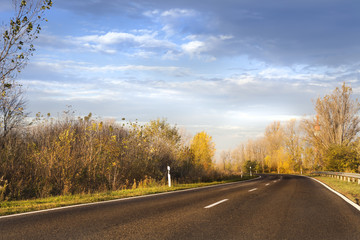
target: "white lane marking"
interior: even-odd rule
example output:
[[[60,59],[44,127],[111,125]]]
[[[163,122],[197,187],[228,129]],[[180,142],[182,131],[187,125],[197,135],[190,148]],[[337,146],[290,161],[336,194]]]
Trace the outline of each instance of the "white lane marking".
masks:
[[[266,186],[271,185],[269,184],[271,183],[267,183],[267,184],[264,185]]]
[[[248,191],[251,192],[257,190],[259,188],[255,188],[250,190]]]
[[[205,207],[203,208],[210,208],[222,203],[226,201],[228,201],[228,199],[224,199],[222,200],[212,204]]]
[[[276,183],[278,181],[274,180],[273,182]]]

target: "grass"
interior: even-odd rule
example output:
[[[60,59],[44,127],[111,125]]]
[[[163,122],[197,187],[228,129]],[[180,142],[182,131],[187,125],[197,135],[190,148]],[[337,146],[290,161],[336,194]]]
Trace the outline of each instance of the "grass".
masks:
[[[206,182],[187,184],[176,184],[170,188],[166,185],[162,185],[146,187],[141,187],[133,189],[129,189],[114,191],[105,192],[90,194],[82,194],[70,195],[58,196],[43,198],[27,200],[6,201],[0,201],[0,216],[33,211],[48,209],[59,207],[75,205],[80,204],[97,202],[109,200],[139,196],[172,191],[201,187],[232,182],[250,179],[250,177],[245,177],[241,178],[235,178],[227,180],[210,182]]]
[[[356,182],[349,182],[340,180],[335,178],[320,176],[312,176],[315,178],[326,184],[333,189],[339,192],[357,204],[360,205],[360,185]]]

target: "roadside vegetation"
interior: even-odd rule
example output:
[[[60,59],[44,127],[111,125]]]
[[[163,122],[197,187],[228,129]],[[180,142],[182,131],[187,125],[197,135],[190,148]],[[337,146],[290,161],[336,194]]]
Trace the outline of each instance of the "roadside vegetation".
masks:
[[[196,134],[190,142],[185,142],[176,127],[169,124],[164,120],[154,120],[144,125],[128,122],[120,123],[113,121],[101,121],[92,119],[91,114],[83,118],[77,118],[70,116],[68,111],[61,119],[43,118],[39,115],[38,122],[31,126],[15,130],[0,139],[0,177],[0,200],[24,199],[73,194],[102,192],[133,188],[153,182],[160,183],[166,181],[167,166],[171,166],[171,175],[173,179],[181,183],[185,183],[220,180],[226,175],[215,168],[213,161],[215,150],[211,137],[204,132]]]
[[[312,176],[315,178],[319,180],[338,192],[342,194],[354,202],[358,205],[360,205],[360,187],[357,182],[354,182],[342,181],[338,179],[324,176]]]

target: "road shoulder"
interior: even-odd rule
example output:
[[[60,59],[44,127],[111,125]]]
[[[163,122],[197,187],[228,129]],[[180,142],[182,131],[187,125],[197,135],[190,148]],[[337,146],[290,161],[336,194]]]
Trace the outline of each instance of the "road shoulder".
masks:
[[[324,186],[326,188],[330,191],[336,194],[337,195],[349,204],[355,208],[359,211],[360,211],[360,206],[355,203],[345,196],[339,192],[335,190],[326,184],[319,180],[315,178],[306,176],[305,177],[312,179],[312,180],[317,182]]]

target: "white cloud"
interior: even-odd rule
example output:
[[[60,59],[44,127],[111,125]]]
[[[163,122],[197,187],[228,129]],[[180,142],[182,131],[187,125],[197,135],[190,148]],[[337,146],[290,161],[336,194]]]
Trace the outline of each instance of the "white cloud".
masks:
[[[87,36],[79,37],[76,39],[82,42],[92,42],[105,45],[115,44],[118,43],[135,39],[137,37],[133,35],[128,33],[118,32],[109,32],[104,35],[91,35]]]
[[[149,10],[143,12],[143,15],[147,17],[153,18],[157,21],[163,22],[163,23],[167,21],[173,21],[178,19],[182,19],[186,18],[195,17],[199,15],[199,13],[193,9],[184,9],[176,8],[172,8],[164,11],[157,10],[159,9]]]
[[[183,51],[191,56],[197,56],[201,54],[201,53],[206,51],[206,46],[204,42],[198,41],[192,41],[185,44],[182,44],[181,47]]]
[[[155,17],[159,15],[160,11],[156,9],[154,10],[149,10],[144,12],[143,15],[147,17]]]
[[[234,76],[227,78],[223,79],[226,81],[230,83],[233,83],[240,86],[243,85],[251,83],[255,83],[255,77],[251,75],[242,75],[240,76]]]
[[[106,95],[107,94],[95,86],[97,85],[93,83],[67,83],[55,81],[52,82],[36,80],[27,80],[22,82],[30,89],[29,93],[36,92],[36,93],[41,92],[42,94],[37,97],[38,99],[49,100],[67,101],[72,100],[76,100],[83,99],[91,101],[98,99],[100,99],[102,95]]]
[[[99,66],[79,67],[80,70],[84,70],[96,72],[100,72],[117,71],[153,71],[166,72],[170,72],[182,70],[182,69],[178,67],[174,67],[170,66],[171,67],[161,66],[154,66],[134,65],[116,66],[112,65],[108,65],[104,66]]]
[[[184,38],[186,40],[190,40],[190,41],[181,45],[181,48],[184,54],[186,54],[192,57],[197,57],[203,59],[207,61],[212,61],[216,60],[216,57],[220,51],[219,49],[220,49],[225,45],[227,40],[229,40],[233,38],[233,36],[229,35],[221,35],[217,36],[209,35],[190,35]]]
[[[219,36],[220,40],[229,40],[234,38],[234,36],[230,35],[221,35]]]
[[[188,74],[189,70],[185,68],[173,66],[157,66],[135,65],[108,65],[100,66],[94,65],[90,63],[85,62],[63,61],[38,61],[31,63],[36,66],[50,69],[53,71],[62,72],[67,71],[86,72],[104,73],[109,72],[135,71],[143,71],[164,72],[182,74]]]
[[[119,48],[123,51],[138,49],[172,49],[177,47],[175,44],[165,39],[159,39],[157,36],[157,32],[142,31],[138,30],[133,32],[136,34],[131,33],[121,32],[109,32],[105,34],[101,35],[89,35],[78,37],[68,37],[68,40],[74,44],[90,50],[96,52],[103,52],[113,54],[117,53]]]
[[[167,10],[161,13],[162,18],[163,17],[180,18],[188,17],[192,17],[197,15],[197,12],[195,10],[191,9],[183,9],[175,8],[173,9]]]
[[[193,9],[172,8],[164,11],[154,10],[149,10],[144,12],[143,15],[152,19],[153,21],[161,26],[161,31],[165,33],[167,37],[169,37],[177,35],[181,35],[184,30],[188,31],[187,29],[197,28],[204,27],[203,21],[203,17],[201,13]]]
[[[50,35],[43,35],[41,41],[43,46],[51,47],[57,50],[70,52],[77,51],[89,51],[94,53],[119,54],[125,55],[128,57],[145,59],[159,56],[163,59],[177,60],[183,56],[195,57],[207,61],[212,61],[216,60],[216,56],[221,48],[227,43],[225,42],[234,38],[230,35],[220,35],[216,36],[206,35],[190,35],[177,39],[169,39],[161,33],[144,29],[140,29],[129,32],[117,32],[113,31],[102,34],[85,35],[80,37],[68,36],[64,38],[60,38]]]

